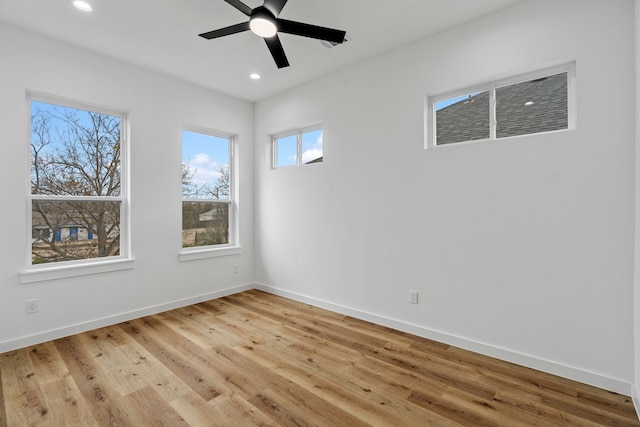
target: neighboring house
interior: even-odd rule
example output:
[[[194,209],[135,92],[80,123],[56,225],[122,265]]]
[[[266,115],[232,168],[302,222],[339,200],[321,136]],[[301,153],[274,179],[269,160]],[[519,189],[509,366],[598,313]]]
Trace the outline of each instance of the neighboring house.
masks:
[[[198,215],[198,220],[200,223],[210,221],[222,221],[228,223],[229,208],[228,204],[224,203],[213,205],[212,209]]]
[[[568,98],[566,72],[546,77],[502,87],[496,89],[496,133],[498,138],[544,132],[568,128],[567,106]],[[490,138],[490,95],[488,90],[469,94],[468,98],[437,110],[436,114],[437,136],[437,145],[459,142],[486,139]]]
[[[323,156],[322,156],[315,159],[309,161],[304,164],[309,164],[322,163],[323,161]]]
[[[79,241],[94,240],[95,235],[84,226],[75,224],[70,224],[62,225],[53,230],[46,225],[38,224],[33,226],[35,233],[31,243],[37,243],[43,241],[50,241],[52,235],[55,242],[66,241]]]

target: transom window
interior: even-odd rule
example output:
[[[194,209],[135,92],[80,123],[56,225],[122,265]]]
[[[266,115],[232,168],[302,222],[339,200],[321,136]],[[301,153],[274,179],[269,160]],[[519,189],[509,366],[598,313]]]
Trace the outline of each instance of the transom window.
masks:
[[[483,140],[487,140],[571,129],[575,128],[575,98],[573,84],[575,72],[575,63],[495,82],[458,92],[429,97],[426,125],[428,130],[427,147]]]
[[[125,173],[123,166],[125,114],[82,105],[62,103],[57,100],[29,97],[30,118],[30,190],[28,195],[30,242],[29,264],[70,263],[102,258],[121,258],[127,255],[126,236],[123,231],[127,216]]]
[[[191,130],[182,130],[182,248],[220,247],[233,244],[233,197],[234,193],[233,172],[233,140],[231,136],[211,131]]]
[[[290,166],[296,166],[319,163],[323,162],[323,132],[321,127],[310,127],[276,135],[273,139],[273,168],[280,168]]]

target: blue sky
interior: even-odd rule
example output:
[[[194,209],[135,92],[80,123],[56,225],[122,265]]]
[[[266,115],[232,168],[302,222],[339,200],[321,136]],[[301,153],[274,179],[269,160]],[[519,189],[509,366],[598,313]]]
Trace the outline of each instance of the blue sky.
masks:
[[[53,149],[58,142],[59,142],[57,137],[60,132],[66,131],[68,126],[63,118],[58,118],[63,114],[65,110],[70,112],[73,111],[77,119],[81,122],[90,123],[89,115],[87,110],[85,110],[46,103],[41,101],[31,100],[31,115],[32,117],[39,112],[43,112],[50,113],[52,119],[50,122],[51,131],[50,135]]]
[[[322,129],[317,129],[302,134],[301,161],[303,165],[308,162],[323,156],[323,133]],[[282,138],[278,138],[277,151],[277,167],[290,166],[296,165],[297,147],[297,133]]]
[[[40,149],[40,154],[47,154],[51,155],[61,150],[66,150],[62,145],[61,137],[68,139],[69,125],[64,115],[70,115],[82,125],[90,129],[93,125],[88,111],[81,109],[52,104],[35,100],[30,100],[31,118],[37,118],[29,123],[33,126],[30,130],[31,138],[31,142],[38,146],[40,143],[37,133],[33,133],[33,127],[38,125],[38,117],[39,113],[45,113],[47,117],[47,124],[48,132],[46,136],[48,144],[46,147]],[[118,116],[100,113],[104,116],[114,117],[119,120]],[[99,131],[105,132],[104,128]],[[72,142],[77,143],[77,141]]]
[[[194,175],[193,180],[198,185],[206,183],[215,184],[219,176],[218,170],[221,165],[228,166],[229,160],[229,144],[228,139],[189,131],[183,131],[182,136],[182,163],[188,163]],[[60,106],[39,101],[31,100],[31,116],[41,111],[51,113],[53,118],[50,123],[51,129],[52,144],[47,148],[47,152],[52,152],[58,147],[57,138],[58,133],[66,130],[67,126],[63,119],[54,119],[62,113],[65,109],[74,111],[76,116],[81,122],[88,119],[88,114],[86,110]]]
[[[283,138],[278,138],[277,143],[277,167],[291,166],[296,165],[297,145],[297,133]]]
[[[482,91],[478,91],[480,92],[475,92],[468,94],[463,95],[442,100],[436,102],[435,105],[435,110],[438,111],[444,108],[457,103],[463,101],[467,99],[471,96],[472,97],[482,93]]]
[[[316,159],[323,156],[323,133],[321,129],[308,132],[302,134],[302,164],[306,164],[308,162]]]
[[[229,139],[185,130],[182,130],[182,163],[188,164],[190,169],[193,174],[193,183],[199,186],[205,184],[215,185],[220,175],[218,171],[220,166],[228,167],[230,155],[229,150]]]

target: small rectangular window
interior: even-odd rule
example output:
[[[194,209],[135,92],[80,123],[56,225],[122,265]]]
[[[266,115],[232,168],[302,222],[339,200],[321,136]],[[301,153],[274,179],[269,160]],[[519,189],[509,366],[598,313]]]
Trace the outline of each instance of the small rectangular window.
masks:
[[[316,127],[311,127],[281,134],[275,136],[272,143],[273,151],[273,168],[280,168],[290,166],[298,166],[323,162],[323,132],[322,128]]]
[[[125,208],[123,154],[123,126],[124,114],[101,112],[89,107],[78,108],[30,98],[30,170],[31,185],[29,197],[30,221],[31,264],[70,262],[100,258],[125,256],[123,225]]]
[[[231,227],[232,223],[233,191],[234,187],[232,165],[233,142],[232,137],[187,130],[182,131],[182,247],[187,248],[226,245],[230,244],[233,236]]]
[[[513,78],[506,79],[458,93],[448,94],[428,98],[426,128],[428,129],[426,147],[484,140],[490,140],[555,131],[574,129],[576,120],[574,87],[572,80],[575,73],[575,63]]]
[[[568,76],[566,72],[496,88],[496,137],[500,138],[568,129]]]

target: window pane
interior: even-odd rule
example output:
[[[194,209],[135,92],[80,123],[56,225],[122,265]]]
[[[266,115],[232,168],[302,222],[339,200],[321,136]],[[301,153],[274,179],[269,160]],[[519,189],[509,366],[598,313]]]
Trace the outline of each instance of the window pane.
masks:
[[[323,135],[322,129],[302,133],[301,138],[302,147],[301,158],[302,165],[303,164],[319,163],[323,161]]]
[[[202,202],[183,202],[182,217],[182,248],[224,244],[229,244],[229,203]]]
[[[229,200],[230,196],[230,139],[191,131],[182,131],[182,192],[183,198],[211,199],[218,199]]]
[[[496,134],[498,138],[559,130],[568,128],[568,111],[567,72],[495,89],[496,90],[496,113],[497,125]]]
[[[293,166],[297,165],[297,135],[293,134],[288,136],[276,139],[276,162],[275,167],[277,168],[287,166]]]
[[[436,145],[484,139],[490,138],[490,99],[488,91],[482,91],[435,102],[436,116]]]
[[[116,256],[120,255],[120,219],[121,201],[56,201],[32,200],[32,264],[89,259],[94,258]]]
[[[41,195],[108,196],[119,196],[121,185],[120,164],[120,117],[50,104],[31,100],[31,193]]]

